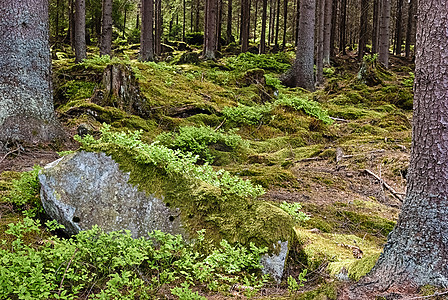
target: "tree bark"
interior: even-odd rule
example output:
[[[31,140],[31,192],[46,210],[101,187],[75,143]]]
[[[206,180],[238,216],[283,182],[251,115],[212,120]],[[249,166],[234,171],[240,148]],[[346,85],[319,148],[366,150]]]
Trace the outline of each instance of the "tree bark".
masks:
[[[267,9],[267,0],[263,0],[262,17],[262,24],[261,33],[259,50],[259,54],[263,54],[266,53],[266,27]]]
[[[280,0],[277,0],[277,6],[276,4],[277,9],[276,18],[275,35],[275,37],[274,44],[276,49],[278,49],[279,32],[280,14]]]
[[[286,86],[295,87],[301,87],[314,92],[315,87],[314,82],[314,48],[315,16],[316,4],[315,0],[301,0],[299,5],[300,9],[300,14],[298,28],[298,40],[296,54],[296,58],[291,70],[283,76],[282,81]]]
[[[241,39],[241,52],[246,52],[248,51],[249,41],[249,35],[250,27],[249,29],[250,19],[250,4],[249,0],[241,0],[241,31],[240,35]]]
[[[403,34],[402,25],[402,14],[403,0],[397,0],[397,8],[396,19],[395,38],[395,54],[397,55],[401,55],[402,45],[402,38]]]
[[[139,59],[141,61],[154,61],[154,45],[153,26],[154,4],[153,0],[142,0],[141,12],[142,14],[141,18],[142,20],[141,37],[141,41]]]
[[[381,0],[373,0],[373,15],[372,20],[373,18],[372,31],[372,53],[376,53],[378,52],[379,38],[378,40],[379,26],[380,22],[379,21],[380,8]]]
[[[330,64],[331,41],[331,33],[333,24],[332,23],[332,12],[333,0],[324,0],[325,4],[324,18],[323,47],[323,62],[324,66],[329,66]]]
[[[161,0],[155,0],[155,20],[154,41],[154,51],[157,56],[161,55],[161,43],[163,27],[163,18],[161,6],[162,6]]]
[[[74,37],[75,59],[75,63],[79,63],[86,58],[86,30],[85,32],[86,27],[85,4],[85,0],[75,0],[75,28]]]
[[[102,27],[101,38],[100,51],[100,55],[109,55],[111,54],[112,32],[112,0],[103,0],[102,3]]]
[[[406,34],[405,55],[406,57],[410,57],[410,47],[411,45],[414,41],[415,36],[414,32],[415,16],[416,0],[410,0],[409,3],[408,12],[407,29]]]
[[[325,16],[324,12],[325,8],[325,0],[317,0],[317,5],[316,9],[317,9],[316,31],[317,37],[316,35],[317,40],[316,49],[316,84],[320,87],[323,83],[323,55],[324,33],[324,20]]]
[[[390,0],[381,0],[382,2],[380,15],[379,38],[379,53],[378,60],[385,68],[389,68],[389,48],[390,44],[389,40],[390,20]]]
[[[0,71],[0,148],[6,146],[8,142],[17,142],[29,144],[44,142],[50,142],[54,139],[62,136],[62,132],[56,120],[53,105],[51,78],[51,66],[49,40],[48,0],[3,0],[0,9],[1,20],[0,25]]]
[[[332,3],[332,10],[331,23],[330,42],[330,57],[332,57],[336,54],[335,47],[336,38],[337,30],[337,23],[338,9],[338,5],[339,1],[337,0],[333,0]]]
[[[283,15],[283,28],[282,45],[282,50],[284,50],[286,45],[286,35],[287,29],[288,11],[288,0],[284,0]]]
[[[369,0],[361,0],[361,6],[360,27],[359,37],[358,52],[358,61],[362,61],[362,59],[364,55],[367,42],[368,34],[367,26],[368,18]]]
[[[216,58],[215,53],[217,49],[217,34],[218,8],[218,0],[206,0],[205,15],[204,24],[205,22],[204,31],[204,42],[203,55],[203,59],[208,60],[215,60]]]
[[[339,52],[340,50],[344,56],[346,53],[346,43],[347,45],[346,36],[346,22],[347,16],[346,12],[347,8],[347,0],[341,0],[341,11],[340,18],[339,45]]]
[[[424,285],[448,287],[448,172],[448,133],[447,129],[448,119],[448,57],[445,50],[448,43],[448,8],[445,1],[420,0],[418,10],[415,83],[413,127],[413,138],[406,197],[396,226],[389,236],[383,252],[371,273],[364,281],[363,287],[377,288],[382,286],[390,290],[405,289],[410,290]]]
[[[233,9],[232,4],[232,0],[228,0],[227,18],[226,35],[226,41],[228,44],[232,42],[233,41],[232,30],[232,11]]]

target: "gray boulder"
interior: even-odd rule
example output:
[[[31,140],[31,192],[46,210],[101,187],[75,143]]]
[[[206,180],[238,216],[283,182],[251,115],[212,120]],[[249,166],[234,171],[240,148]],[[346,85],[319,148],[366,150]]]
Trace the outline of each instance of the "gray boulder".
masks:
[[[103,153],[86,152],[82,151],[68,155],[46,166],[39,175],[41,186],[41,198],[43,206],[48,215],[65,226],[67,234],[75,234],[82,230],[90,229],[93,225],[97,225],[106,231],[113,231],[125,229],[131,231],[133,238],[141,237],[154,230],[159,230],[169,233],[187,235],[179,219],[180,210],[167,207],[163,200],[140,191],[134,186],[128,183],[129,175],[120,171],[117,163],[111,158]]]

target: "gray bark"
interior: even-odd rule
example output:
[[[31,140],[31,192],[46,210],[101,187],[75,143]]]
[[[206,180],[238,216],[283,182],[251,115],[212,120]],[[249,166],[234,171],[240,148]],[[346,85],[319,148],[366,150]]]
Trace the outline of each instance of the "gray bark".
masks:
[[[316,31],[317,36],[316,59],[316,84],[319,86],[323,84],[323,55],[324,33],[324,21],[325,16],[324,12],[325,4],[325,0],[317,0],[318,5],[317,6],[318,12],[317,10]]]
[[[75,63],[79,63],[86,58],[86,30],[85,32],[86,25],[86,21],[85,0],[75,0],[75,26],[74,37],[75,59]]]
[[[241,32],[240,36],[241,42],[241,52],[247,52],[248,50],[249,43],[250,21],[250,4],[249,0],[242,0],[241,3]]]
[[[396,226],[389,237],[383,253],[369,278],[391,288],[414,288],[425,285],[448,287],[448,150],[448,108],[447,104],[448,94],[448,57],[446,49],[448,42],[448,8],[445,1],[420,0],[418,10],[417,41],[413,128],[413,136],[411,156],[408,178],[407,194]]]
[[[259,54],[263,54],[266,53],[266,28],[267,10],[267,0],[263,0],[262,17],[262,22],[261,33],[259,50]]]
[[[368,20],[369,0],[361,0],[361,6],[360,27],[359,39],[358,50],[358,60],[361,61],[364,55],[367,42],[368,35],[367,24]]]
[[[102,5],[102,23],[100,51],[100,55],[109,55],[111,54],[112,32],[112,0],[103,0]]]
[[[402,14],[403,0],[398,0],[397,3],[396,21],[395,32],[395,54],[400,56],[401,55],[402,45],[402,38],[403,34],[402,25]]]
[[[49,142],[61,135],[62,131],[58,125],[54,113],[51,82],[51,67],[49,43],[48,14],[48,0],[2,0],[0,7],[0,136],[0,148],[9,142],[14,141],[29,143]]]
[[[323,57],[323,62],[324,66],[329,66],[330,64],[331,42],[331,34],[333,25],[332,22],[332,12],[333,0],[325,0],[325,11],[324,32]]]
[[[415,28],[415,14],[416,0],[411,0],[409,1],[408,12],[408,17],[407,24],[406,37],[405,52],[405,56],[408,57],[410,56],[410,49],[411,45],[414,41],[415,37],[414,26]]]
[[[389,65],[389,47],[390,43],[389,38],[390,32],[390,12],[391,6],[390,0],[379,0],[382,2],[380,14],[379,37],[378,54],[379,52],[378,61],[387,69]]]
[[[203,59],[208,60],[212,60],[216,59],[215,53],[217,49],[217,36],[218,14],[218,0],[206,0],[205,18],[204,23],[205,21],[204,34],[204,40]]]
[[[141,40],[139,60],[142,61],[154,61],[154,39],[153,32],[154,0],[142,0],[141,12],[142,14],[141,18],[142,20],[141,36]]]

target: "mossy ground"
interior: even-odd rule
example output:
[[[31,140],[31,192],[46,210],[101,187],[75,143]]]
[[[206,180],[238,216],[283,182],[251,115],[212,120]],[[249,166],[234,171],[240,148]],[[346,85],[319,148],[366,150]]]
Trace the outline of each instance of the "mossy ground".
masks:
[[[411,141],[410,125],[412,104],[412,65],[395,66],[381,78],[381,84],[371,87],[356,81],[358,66],[350,57],[336,60],[334,67],[327,71],[325,87],[313,93],[298,88],[290,89],[281,86],[271,87],[262,82],[247,80],[248,70],[259,68],[272,79],[281,75],[278,69],[251,64],[244,60],[225,57],[212,64],[178,65],[136,62],[136,50],[123,49],[128,57],[102,60],[94,57],[82,65],[75,66],[70,55],[58,55],[59,59],[53,61],[54,70],[55,102],[62,121],[71,133],[82,123],[89,123],[95,133],[104,121],[117,130],[142,130],[144,140],[151,141],[159,134],[166,131],[176,131],[181,126],[205,126],[239,134],[250,145],[243,152],[233,153],[211,148],[215,165],[261,185],[267,189],[267,194],[263,196],[264,206],[252,208],[252,212],[269,215],[269,206],[283,201],[303,203],[303,210],[312,218],[295,229],[307,259],[301,262],[311,270],[324,262],[328,263],[327,273],[336,275],[344,266],[353,280],[359,279],[373,264],[397,218],[400,203],[371,176],[365,173],[366,168],[380,176],[398,192],[404,192]],[[143,97],[150,108],[148,117],[136,116],[112,106],[99,106],[93,99],[95,91],[102,90],[102,72],[109,63],[130,65]],[[241,104],[248,106],[258,106],[275,102],[278,92],[288,96],[305,97],[318,102],[336,122],[328,125],[305,113],[285,106],[276,106],[256,124],[247,125],[226,120],[221,111],[226,107],[235,107]],[[197,228],[205,227],[212,232],[221,230],[231,242],[242,236],[231,232],[243,229],[231,222],[232,211],[246,209],[237,199],[227,199],[228,220],[218,219],[212,213],[206,221],[207,203],[202,203],[204,211],[183,216]],[[316,286],[317,290],[295,296],[299,299],[331,299],[336,289]],[[0,198],[7,194],[15,174],[2,172],[0,178]],[[1,207],[0,227],[19,218],[19,212]],[[362,260],[355,259],[348,249],[337,245],[341,243],[353,245],[354,241],[364,251]],[[203,193],[214,194],[213,189],[201,186],[193,194],[199,202]],[[149,173],[147,178],[140,178],[135,182],[155,182]],[[173,205],[182,205],[173,193]],[[4,160],[11,163],[15,160],[12,154]],[[185,184],[179,184],[175,193],[180,193]],[[221,196],[215,195],[216,201],[222,201]],[[240,62],[246,67],[234,67]],[[337,162],[337,152],[342,155]],[[310,230],[318,228],[319,234]]]

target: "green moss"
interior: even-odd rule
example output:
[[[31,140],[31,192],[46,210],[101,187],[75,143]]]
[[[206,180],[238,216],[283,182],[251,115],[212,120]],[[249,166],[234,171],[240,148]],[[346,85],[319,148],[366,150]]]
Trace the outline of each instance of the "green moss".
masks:
[[[349,278],[353,279],[353,280],[357,281],[366,275],[375,265],[380,255],[380,253],[370,255],[366,256],[361,259],[357,260],[349,266],[347,270]]]
[[[336,300],[337,298],[337,287],[335,283],[326,283],[311,291],[305,292],[303,294],[297,295],[292,299],[303,300]]]
[[[296,177],[288,170],[286,170],[278,166],[266,166],[260,165],[256,166],[250,165],[239,172],[237,170],[235,174],[249,179],[255,184],[259,184],[265,188],[268,188],[274,186],[278,186],[282,187],[293,186],[296,182]]]

